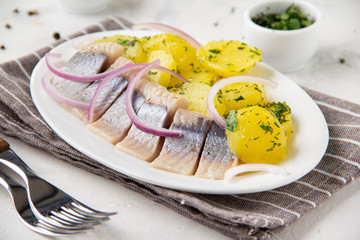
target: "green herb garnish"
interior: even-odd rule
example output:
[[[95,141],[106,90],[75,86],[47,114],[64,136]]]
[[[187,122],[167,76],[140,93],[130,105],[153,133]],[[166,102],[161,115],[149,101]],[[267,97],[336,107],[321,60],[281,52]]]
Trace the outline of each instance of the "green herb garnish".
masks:
[[[156,71],[148,71],[148,75],[155,75],[159,72]]]
[[[267,125],[261,124],[260,127],[261,128],[264,130],[266,131],[264,132],[270,132],[272,135],[273,130],[271,126],[269,125]]]
[[[238,122],[236,116],[236,112],[237,114],[236,110],[230,110],[226,119],[226,129],[232,132],[234,132],[236,129]]]
[[[127,40],[120,40],[119,39],[118,44],[125,46],[134,46],[136,44],[136,40],[131,41]]]
[[[310,19],[309,21],[308,16],[310,15],[302,13],[296,6],[293,2],[284,13],[278,14],[267,14],[261,13],[256,17],[252,18],[252,21],[261,26],[272,29],[279,30],[292,30],[304,28],[314,23]]]
[[[270,102],[272,103],[268,103],[265,107],[279,120],[280,124],[286,122],[286,116],[291,113],[291,109],[290,108],[286,103],[287,102]]]
[[[241,100],[244,100],[244,97],[240,95],[238,98],[234,99],[236,103],[237,102]]]
[[[221,51],[218,49],[211,49],[207,51],[210,51],[208,52],[215,54],[219,54]]]

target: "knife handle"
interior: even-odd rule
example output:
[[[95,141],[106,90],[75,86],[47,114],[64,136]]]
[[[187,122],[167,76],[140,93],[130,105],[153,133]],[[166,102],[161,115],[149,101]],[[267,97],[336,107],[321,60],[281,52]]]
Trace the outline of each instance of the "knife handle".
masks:
[[[9,149],[10,147],[8,143],[3,139],[0,137],[0,153]]]

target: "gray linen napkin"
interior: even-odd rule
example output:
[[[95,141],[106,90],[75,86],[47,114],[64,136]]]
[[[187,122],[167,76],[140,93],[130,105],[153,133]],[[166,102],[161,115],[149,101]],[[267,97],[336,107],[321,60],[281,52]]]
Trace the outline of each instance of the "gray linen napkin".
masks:
[[[67,144],[50,129],[39,114],[31,99],[29,87],[29,81],[32,70],[40,59],[47,51],[66,40],[62,39],[49,46],[16,60],[0,64],[0,131],[6,135],[16,137],[32,146],[39,148],[69,163],[91,172],[113,180],[128,188],[138,192],[151,199],[167,206],[177,212],[218,231],[234,239],[269,239],[275,233],[280,231],[325,200],[330,197],[338,190],[360,176],[360,161],[359,156],[360,136],[358,132],[360,125],[360,105],[341,100],[309,89],[305,89],[318,105],[325,115],[330,133],[330,140],[328,149],[322,160],[316,168],[301,179],[283,187],[270,191],[250,194],[228,195],[211,195],[182,192],[168,189],[149,184],[132,178],[110,169],[77,151]],[[88,33],[109,30],[123,29],[132,26],[130,22],[118,17],[108,17],[102,21],[68,37],[68,39]]]

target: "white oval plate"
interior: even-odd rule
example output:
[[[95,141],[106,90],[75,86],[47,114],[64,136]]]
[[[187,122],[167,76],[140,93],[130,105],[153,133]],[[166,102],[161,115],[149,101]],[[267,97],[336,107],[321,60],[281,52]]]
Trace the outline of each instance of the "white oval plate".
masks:
[[[297,180],[313,169],[322,158],[326,150],[329,138],[327,125],[324,116],[318,107],[303,89],[282,74],[263,63],[259,63],[246,74],[268,78],[278,83],[278,87],[274,89],[264,87],[265,92],[269,99],[276,101],[286,101],[292,110],[293,124],[294,133],[292,134],[286,159],[280,165],[290,173],[286,176],[274,175],[263,172],[248,174],[237,178],[233,181],[211,180],[175,174],[151,168],[148,163],[115,150],[113,146],[92,133],[86,130],[84,123],[79,120],[62,108],[60,104],[50,97],[41,86],[41,79],[47,68],[44,59],[41,59],[32,73],[30,86],[33,100],[40,114],[55,132],[69,144],[81,152],[110,168],[137,179],[153,184],[173,189],[192,192],[215,194],[233,194],[250,193],[264,191],[280,187]],[[55,48],[52,52],[62,53],[65,59],[69,58],[77,51],[73,47],[89,39],[99,38],[116,34],[131,35],[140,37],[151,35],[158,32],[147,31],[118,30],[91,34],[68,41]]]

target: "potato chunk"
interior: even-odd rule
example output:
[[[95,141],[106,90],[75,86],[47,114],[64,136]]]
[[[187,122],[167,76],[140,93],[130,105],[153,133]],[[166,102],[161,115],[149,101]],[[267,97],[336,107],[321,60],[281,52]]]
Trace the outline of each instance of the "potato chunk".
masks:
[[[239,75],[243,74],[252,67],[259,61],[261,61],[262,57],[262,51],[254,47],[248,46],[247,44],[239,41],[229,40],[223,40],[219,41],[213,41],[209,42],[198,49],[197,53],[197,57],[203,66],[219,75],[223,77],[227,77]]]
[[[226,106],[225,115],[231,110],[236,110],[247,107],[261,104],[265,96],[265,94],[263,90],[263,86],[260,84],[243,82],[245,83],[237,83],[231,84],[221,89],[220,93],[219,93],[221,97],[220,100],[223,101]]]
[[[200,65],[200,64],[196,58],[196,49],[190,45],[184,40],[176,36],[164,33],[165,34],[161,34],[150,36],[148,40],[143,43],[143,47],[146,52],[150,52],[156,50],[164,50],[170,53],[173,57],[177,64],[178,70],[190,69]]]
[[[231,111],[228,116],[226,134],[228,143],[231,150],[238,158],[247,163],[258,163],[277,164],[285,158],[287,146],[287,138],[284,127],[280,123],[276,117],[268,110],[259,106],[251,106],[253,107],[244,108],[237,111]]]
[[[188,110],[197,112],[210,116],[207,110],[206,101],[208,93],[210,86],[206,84],[198,82],[192,82],[188,83],[185,83],[181,85],[180,84],[176,85],[173,87],[169,88],[169,92],[174,92],[184,96],[189,101],[189,105],[187,109]],[[220,115],[223,115],[225,110],[225,106],[222,102],[218,101],[217,102],[217,98],[215,98],[214,102],[216,110],[217,110]]]
[[[166,51],[162,50],[154,50],[156,51],[149,52],[147,56],[147,62],[149,63],[154,61],[158,59],[161,61],[160,65],[175,72],[176,72],[176,63],[171,54]],[[148,72],[150,81],[156,82],[157,83],[165,87],[168,87],[170,80],[171,75],[170,74],[163,71],[156,70],[152,70]]]
[[[135,63],[140,63],[144,62],[146,58],[146,54],[143,49],[141,41],[136,37],[124,35],[113,35],[115,36],[106,37],[102,38],[93,42],[114,42],[119,44],[120,45],[124,46],[124,52],[123,56],[128,58],[130,59]]]

